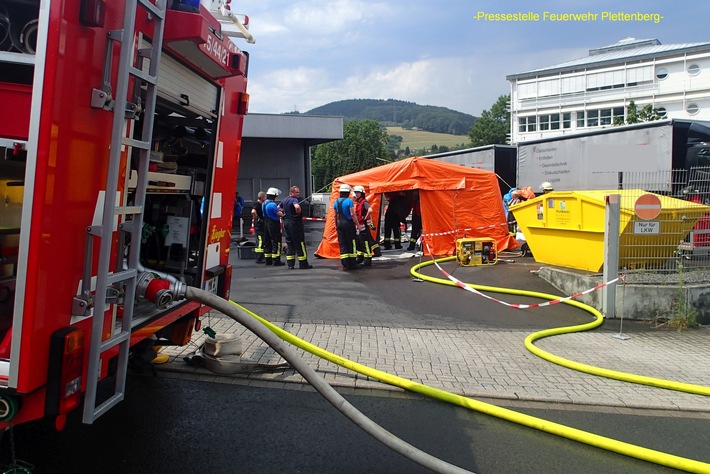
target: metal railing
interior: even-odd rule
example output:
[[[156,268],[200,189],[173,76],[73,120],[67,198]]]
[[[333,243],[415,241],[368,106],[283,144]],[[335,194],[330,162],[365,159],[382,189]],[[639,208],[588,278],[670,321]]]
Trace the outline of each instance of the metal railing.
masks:
[[[622,222],[619,249],[619,265],[623,271],[635,273],[675,273],[682,269],[687,272],[710,269],[710,208],[704,207],[710,205],[710,167],[695,167],[688,170],[667,170],[648,172],[616,172],[622,215]],[[643,210],[653,215],[657,206],[652,198],[650,204],[641,203],[640,196],[649,193],[655,195],[661,203],[657,216],[644,219],[637,214]]]

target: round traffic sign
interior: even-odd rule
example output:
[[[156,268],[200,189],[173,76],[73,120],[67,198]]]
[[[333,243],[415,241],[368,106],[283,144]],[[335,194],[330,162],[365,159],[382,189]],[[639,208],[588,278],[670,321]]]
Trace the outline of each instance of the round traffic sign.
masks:
[[[636,215],[640,218],[646,220],[651,220],[657,218],[661,211],[661,203],[660,199],[657,195],[648,193],[649,194],[644,194],[638,197],[635,203],[634,208]]]

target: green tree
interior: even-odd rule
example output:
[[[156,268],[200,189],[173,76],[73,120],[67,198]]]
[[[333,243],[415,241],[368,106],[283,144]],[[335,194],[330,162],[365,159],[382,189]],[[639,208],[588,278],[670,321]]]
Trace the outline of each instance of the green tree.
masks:
[[[496,103],[492,105],[491,109],[483,111],[480,118],[475,122],[469,132],[469,136],[474,147],[496,144],[503,144],[507,143],[507,137],[510,131],[510,113],[508,107],[510,99],[509,95],[499,97]]]
[[[344,175],[371,168],[383,164],[377,160],[390,156],[387,147],[389,139],[386,131],[376,120],[351,120],[344,123],[342,140],[317,145],[314,149],[312,163],[312,171],[316,190],[330,185],[335,178]]]
[[[404,137],[397,135],[389,135],[388,138],[387,150],[388,150],[390,156],[394,157],[397,151],[400,147]]]
[[[630,101],[630,102],[626,109],[626,120],[622,117],[615,117],[614,121],[614,125],[633,124],[658,120],[662,118],[657,109],[653,108],[651,104],[647,104],[640,111],[634,101]]]

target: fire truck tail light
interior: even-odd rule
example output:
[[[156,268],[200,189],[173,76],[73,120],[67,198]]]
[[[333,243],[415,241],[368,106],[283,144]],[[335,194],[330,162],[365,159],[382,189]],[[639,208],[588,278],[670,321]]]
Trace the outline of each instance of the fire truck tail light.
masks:
[[[230,298],[231,288],[232,266],[230,263],[226,267],[224,276],[223,291],[221,295],[224,299],[229,300]]]
[[[237,99],[237,115],[246,115],[248,111],[249,94],[245,93],[239,93]]]
[[[46,405],[46,413],[50,415],[61,416],[66,414],[78,406],[81,399],[82,379],[84,360],[84,330],[69,327],[58,330],[51,337],[50,345]]]

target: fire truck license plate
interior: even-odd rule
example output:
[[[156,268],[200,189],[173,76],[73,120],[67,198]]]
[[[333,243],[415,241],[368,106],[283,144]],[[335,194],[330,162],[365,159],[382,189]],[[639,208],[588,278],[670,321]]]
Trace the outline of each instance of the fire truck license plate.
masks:
[[[204,290],[213,294],[217,295],[218,283],[218,277],[215,277],[205,281],[204,288]]]

